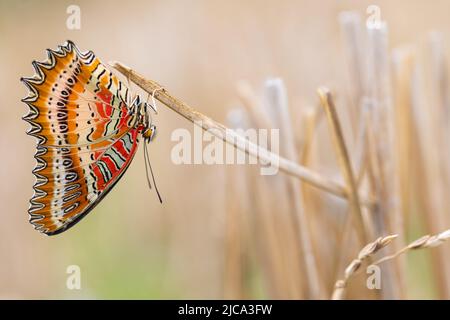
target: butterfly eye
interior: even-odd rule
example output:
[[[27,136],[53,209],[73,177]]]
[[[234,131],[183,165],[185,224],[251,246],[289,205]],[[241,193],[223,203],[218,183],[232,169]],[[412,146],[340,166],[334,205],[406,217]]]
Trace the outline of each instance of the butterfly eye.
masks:
[[[156,134],[156,126],[152,125],[150,127],[146,129],[143,133],[143,137],[149,141],[151,141],[155,138]]]
[[[150,140],[153,140],[156,136],[157,133],[156,126],[152,125],[151,126],[150,128],[151,132]]]

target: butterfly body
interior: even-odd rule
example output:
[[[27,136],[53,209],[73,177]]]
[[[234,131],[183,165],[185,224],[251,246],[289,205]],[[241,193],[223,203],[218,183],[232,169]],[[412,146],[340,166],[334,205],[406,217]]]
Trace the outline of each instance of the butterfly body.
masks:
[[[66,230],[78,222],[98,204],[121,178],[130,164],[137,150],[141,136],[148,142],[154,137],[155,128],[149,120],[150,106],[146,103],[142,103],[139,96],[132,97],[129,89],[97,59],[92,51],[83,53],[70,41],[56,50],[47,50],[48,58],[45,62],[32,62],[36,73],[35,77],[22,79],[30,91],[28,96],[22,100],[30,107],[29,113],[23,118],[32,125],[27,133],[37,138],[36,158],[37,164],[33,172],[36,177],[33,196],[30,202],[30,221],[36,229],[48,235],[58,234]]]

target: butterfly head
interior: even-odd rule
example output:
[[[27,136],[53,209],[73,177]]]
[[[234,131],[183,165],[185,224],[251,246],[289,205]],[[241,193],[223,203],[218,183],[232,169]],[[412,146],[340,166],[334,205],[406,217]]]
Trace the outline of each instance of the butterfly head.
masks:
[[[152,124],[147,128],[145,129],[144,130],[142,134],[145,140],[148,142],[152,141],[155,138],[156,134],[156,126]]]
[[[150,104],[146,102],[142,102],[138,95],[134,100],[133,106],[138,110],[138,114],[139,118],[138,125],[142,126],[142,135],[146,142],[150,142],[155,138],[156,134],[156,126],[152,122],[152,112],[156,112],[155,108]]]

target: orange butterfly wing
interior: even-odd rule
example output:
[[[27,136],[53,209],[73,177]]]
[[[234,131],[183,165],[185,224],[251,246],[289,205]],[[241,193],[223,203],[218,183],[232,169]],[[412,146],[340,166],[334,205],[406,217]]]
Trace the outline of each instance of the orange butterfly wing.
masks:
[[[31,92],[23,100],[31,109],[24,119],[32,125],[27,133],[38,139],[36,154],[37,165],[33,171],[36,181],[29,211],[30,221],[36,229],[48,235],[58,234],[68,229],[83,218],[111,189],[127,169],[137,149],[140,130],[138,126],[136,112],[131,106],[129,89],[103,65],[95,56],[93,52],[82,53],[72,42],[68,42],[55,51],[48,49],[48,59],[44,62],[32,62],[36,72],[35,77],[22,79]]]

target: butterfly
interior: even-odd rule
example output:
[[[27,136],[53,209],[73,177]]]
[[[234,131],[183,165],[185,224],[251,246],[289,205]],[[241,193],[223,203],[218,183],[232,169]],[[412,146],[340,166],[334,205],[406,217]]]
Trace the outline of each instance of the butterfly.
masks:
[[[156,136],[156,129],[151,120],[151,113],[156,111],[155,106],[145,102],[137,95],[133,96],[129,88],[114,75],[95,55],[92,51],[81,52],[73,42],[68,41],[56,50],[47,49],[47,60],[42,62],[32,61],[35,72],[34,77],[21,79],[29,89],[28,96],[21,100],[29,106],[29,112],[22,118],[32,126],[26,133],[37,138],[35,158],[37,162],[33,172],[36,178],[33,195],[30,201],[29,218],[35,229],[47,235],[56,235],[72,227],[90,212],[108,193],[125,173],[135,155],[141,138],[145,141],[144,147]],[[145,164],[150,166],[147,153]]]

